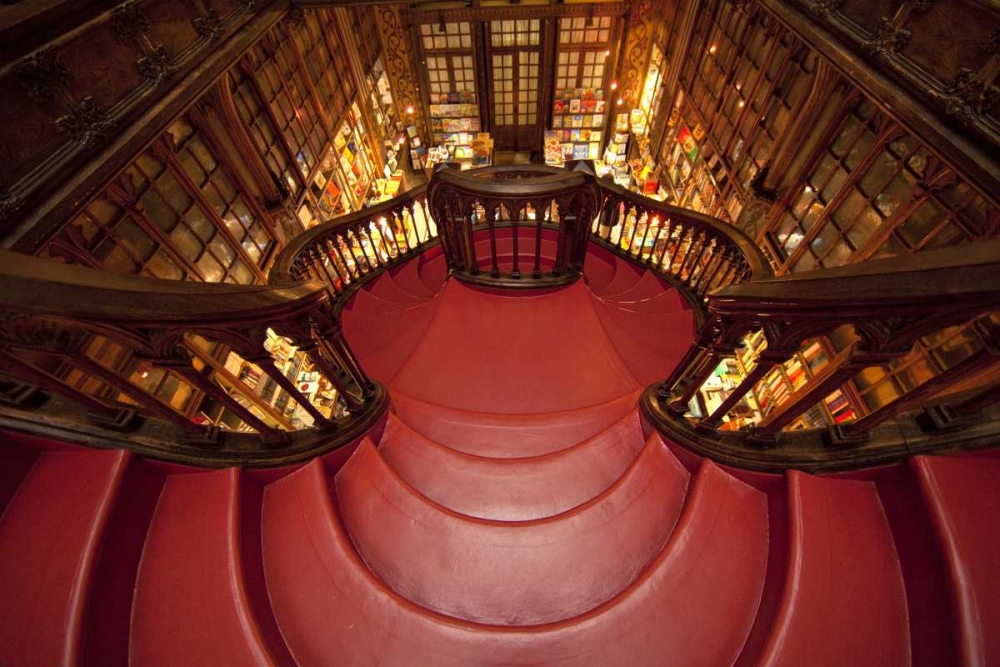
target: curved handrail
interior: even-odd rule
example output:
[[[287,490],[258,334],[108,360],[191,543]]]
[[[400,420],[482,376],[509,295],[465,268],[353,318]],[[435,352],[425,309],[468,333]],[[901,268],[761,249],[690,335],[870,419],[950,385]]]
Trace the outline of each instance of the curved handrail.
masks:
[[[360,226],[366,225],[375,219],[392,215],[412,203],[423,202],[426,191],[426,184],[422,184],[398,196],[352,213],[329,220],[313,227],[298,235],[283,248],[278,254],[268,276],[270,284],[282,284],[296,281],[297,264],[306,250],[325,238],[336,235],[340,231],[356,229]]]
[[[515,165],[463,172],[443,165],[435,171],[428,186],[427,200],[442,233],[442,245],[452,274],[463,281],[506,288],[526,288],[567,284],[581,277],[591,222],[599,207],[600,193],[592,168],[583,164],[572,170]],[[555,243],[555,252],[543,254],[542,249],[546,242]]]
[[[379,418],[387,405],[384,389],[368,380],[337,327],[326,286],[316,280],[276,286],[212,284],[120,275],[2,250],[0,260],[0,372],[61,399],[70,407],[84,411],[93,423],[118,431],[145,429],[129,445],[158,457],[174,460],[210,462],[266,465],[341,445],[358,436],[357,427]],[[95,336],[112,341],[146,366],[170,372],[236,416],[257,434],[222,434],[192,422],[188,416],[132,381],[132,363],[122,369],[106,366],[87,353]],[[297,430],[277,412],[269,423],[203,372],[206,361],[192,335],[224,345],[258,368],[311,416],[314,428]],[[335,388],[351,414],[346,420],[322,413],[298,388],[294,376],[288,378],[265,347],[269,329],[285,337],[311,361],[315,372]],[[67,361],[114,392],[86,393],[54,370]],[[19,417],[3,412],[0,421],[18,423]],[[243,383],[234,376],[225,381],[235,390]],[[156,426],[149,426],[147,417],[154,417]]]
[[[769,262],[752,238],[738,228],[715,218],[694,211],[642,196],[606,179],[601,179],[599,183],[607,199],[615,198],[641,208],[659,213],[662,217],[683,220],[718,237],[726,239],[736,247],[746,264],[747,271],[742,277],[742,281],[767,279],[773,277],[774,273]]]

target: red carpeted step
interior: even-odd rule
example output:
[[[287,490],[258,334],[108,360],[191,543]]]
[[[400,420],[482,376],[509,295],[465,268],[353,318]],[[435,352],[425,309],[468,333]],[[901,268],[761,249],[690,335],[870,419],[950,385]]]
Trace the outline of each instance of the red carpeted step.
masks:
[[[598,496],[568,512],[540,520],[521,522],[489,521],[454,513],[420,495],[392,471],[370,441],[363,443],[335,478],[340,512],[358,551],[376,575],[406,599],[449,616],[482,623],[523,626],[552,622],[579,615],[615,596],[632,582],[665,543],[681,511],[689,475],[662,443],[652,439],[618,481]],[[551,495],[559,494],[558,486],[548,488]]]
[[[863,481],[817,477],[791,470],[788,474],[789,487],[791,550],[785,589],[780,608],[761,660],[761,666],[786,665],[905,665],[910,663],[910,643],[906,596],[898,558],[889,525],[874,484]]]
[[[694,317],[690,311],[678,311],[664,315],[640,313],[624,309],[610,303],[595,299],[594,305],[601,315],[605,315],[634,339],[649,349],[667,358],[681,358],[691,343],[694,332]]]
[[[746,638],[759,603],[767,556],[767,509],[765,495],[729,476],[707,461],[700,470],[682,516],[664,549],[629,589],[589,613],[563,622],[530,628],[486,626],[446,618],[403,600],[377,580],[358,557],[339,520],[322,467],[315,462],[266,488],[263,525],[268,587],[282,633],[300,665],[324,665],[335,655],[339,664],[467,666],[476,665],[647,665],[708,666],[733,664]],[[590,554],[580,554],[563,566],[572,569],[575,561]]]
[[[210,473],[177,474],[168,478],[157,505],[144,549],[137,579],[131,626],[130,664],[137,665],[266,665],[274,664],[251,609],[243,577],[239,529],[239,470],[234,468]]]
[[[118,499],[118,490],[131,456],[124,449],[80,452],[45,452],[40,455],[23,480],[0,520],[0,626],[0,665],[38,665],[77,664],[82,656],[86,613],[93,575],[108,520]]]
[[[602,325],[609,338],[614,344],[616,351],[630,370],[639,385],[645,387],[654,382],[664,380],[672,371],[690,344],[690,340],[684,342],[684,346],[670,350],[671,357],[660,354],[659,350],[664,349],[659,346],[655,349],[637,340],[617,323],[613,317],[599,304],[595,304]]]
[[[421,304],[427,300],[425,297],[416,296],[399,287],[395,280],[389,272],[386,272],[372,282],[370,289],[371,294],[379,298],[384,301],[397,304],[402,308],[408,307]]]
[[[561,451],[538,457],[514,459],[497,459],[468,455],[427,440],[391,414],[379,446],[379,451],[396,473],[422,494],[449,509],[465,515],[493,520],[522,521],[547,517],[569,510],[593,498],[608,488],[628,467],[642,447],[643,437],[638,413],[633,412],[609,428],[590,439]]]
[[[8,434],[0,432],[0,517],[2,517],[5,508],[40,454],[38,450],[31,447],[15,444],[14,438],[9,438]]]
[[[435,301],[429,301],[425,304],[391,312],[367,312],[349,308],[344,310],[341,317],[345,338],[357,355],[368,357],[414,330],[423,332],[434,317],[436,310]]]
[[[615,275],[611,282],[597,294],[603,298],[613,298],[632,289],[642,278],[644,273],[644,269],[636,267],[627,261],[615,256]]]
[[[912,461],[944,558],[950,581],[951,603],[958,648],[962,665],[991,665],[1000,663],[1000,579],[997,575],[1000,550],[1000,534],[997,530],[997,518],[1000,514],[1000,459],[917,456]]]
[[[614,278],[615,270],[614,256],[606,250],[592,243],[588,247],[584,263],[584,276],[591,291],[598,293],[607,287]]]
[[[473,288],[456,281],[449,281],[440,295],[440,307],[423,340],[395,378],[392,389],[435,404],[463,410],[513,414],[557,412],[601,404],[639,388],[607,338],[590,303],[590,292],[579,282],[564,288],[512,295]]]
[[[418,273],[424,285],[431,293],[436,294],[440,292],[442,286],[448,276],[448,268],[446,259],[442,254],[438,254],[432,257],[421,256],[419,260]]]
[[[651,271],[645,270],[638,282],[629,289],[619,294],[612,296],[604,297],[606,300],[616,302],[628,302],[641,301],[661,294],[666,291],[672,288],[660,279]]]
[[[671,289],[666,291],[649,298],[635,301],[613,301],[614,305],[623,310],[651,315],[659,315],[663,316],[691,309],[677,290]]]
[[[516,415],[477,412],[453,409],[412,398],[394,388],[390,397],[395,412],[404,423],[424,437],[458,451],[478,456],[496,458],[519,458],[539,456],[562,450],[594,436],[634,410],[638,390],[634,391],[602,404],[562,412]]]
[[[426,299],[431,298],[435,295],[435,291],[429,288],[423,281],[419,272],[419,257],[406,262],[400,267],[391,271],[391,274],[398,287],[415,296]]]
[[[418,300],[414,303],[403,304],[398,302],[388,301],[377,296],[366,290],[362,289],[357,291],[349,301],[346,307],[353,312],[360,313],[392,313],[410,310],[414,308],[418,308],[428,301],[427,299]],[[388,273],[384,277],[389,278]]]

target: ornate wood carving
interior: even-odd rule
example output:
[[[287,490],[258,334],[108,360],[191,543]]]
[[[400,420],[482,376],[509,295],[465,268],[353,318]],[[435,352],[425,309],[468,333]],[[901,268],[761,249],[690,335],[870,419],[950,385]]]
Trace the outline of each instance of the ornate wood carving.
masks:
[[[403,119],[408,125],[411,121],[419,127],[423,125],[421,110],[422,106],[417,83],[418,79],[414,70],[415,54],[411,52],[406,28],[398,5],[386,4],[374,7],[374,13],[377,18],[380,38],[383,48],[385,70],[390,82],[397,118]],[[413,110],[412,114],[406,113],[409,108]],[[421,135],[426,136],[425,130]]]
[[[0,234],[29,216],[38,215],[38,207],[67,180],[77,178],[86,161],[111,139],[120,137],[125,125],[150,108],[166,92],[163,83],[176,81],[206,61],[217,44],[246,26],[263,3],[239,3],[224,17],[204,8],[204,3],[190,3],[183,0],[163,0],[155,5],[137,0],[128,0],[85,23],[80,30],[54,36],[39,49],[0,70],[0,86],[4,91],[4,103],[0,113]],[[48,215],[16,227],[19,233],[30,233],[35,240],[22,250],[35,251],[43,235],[32,226],[42,220],[45,227],[56,227],[69,215],[65,211],[59,216]],[[177,33],[177,39],[167,39],[171,47],[158,43],[163,36]],[[173,21],[186,15],[186,28]],[[170,24],[157,17],[170,16]],[[146,131],[138,126],[135,133]]]
[[[627,38],[623,53],[622,65],[619,72],[620,95],[625,101],[626,109],[636,105],[643,86],[643,80],[650,54],[655,20],[657,13],[654,2],[650,0],[635,0],[627,20]]]

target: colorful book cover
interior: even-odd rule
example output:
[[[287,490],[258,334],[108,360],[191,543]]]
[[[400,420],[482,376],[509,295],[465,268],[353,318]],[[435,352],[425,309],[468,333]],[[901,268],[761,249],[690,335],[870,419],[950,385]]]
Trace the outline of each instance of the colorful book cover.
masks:
[[[577,114],[580,112],[581,100],[577,99],[572,99],[570,102],[569,109],[571,114]]]
[[[604,121],[603,114],[595,114],[592,118],[592,127],[598,128],[602,126]]]
[[[587,159],[588,151],[588,146],[585,144],[574,144],[573,153],[573,159]]]
[[[579,114],[572,116],[572,121],[571,125],[575,128],[583,128],[583,116]]]

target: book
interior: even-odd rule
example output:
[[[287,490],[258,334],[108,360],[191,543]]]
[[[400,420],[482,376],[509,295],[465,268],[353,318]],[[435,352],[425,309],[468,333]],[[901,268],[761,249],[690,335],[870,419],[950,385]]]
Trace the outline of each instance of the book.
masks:
[[[580,112],[581,100],[577,99],[572,99],[570,102],[569,109],[571,114],[577,114]]]

